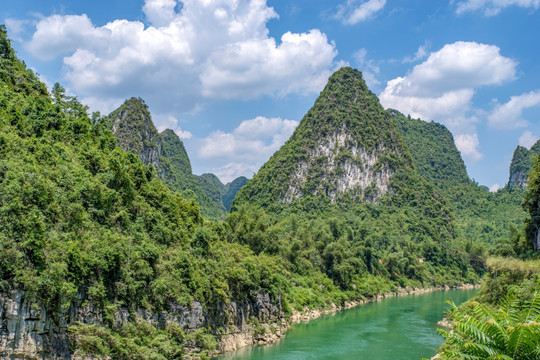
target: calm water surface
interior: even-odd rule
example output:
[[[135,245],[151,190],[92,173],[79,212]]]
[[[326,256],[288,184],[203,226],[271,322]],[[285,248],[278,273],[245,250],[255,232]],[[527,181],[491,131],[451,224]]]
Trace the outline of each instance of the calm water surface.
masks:
[[[349,310],[342,311],[334,315],[325,315],[318,319],[304,324],[298,324],[289,330],[284,338],[275,344],[245,348],[216,358],[220,360],[259,360],[342,359],[351,359],[382,360],[387,359],[418,360],[424,357],[429,358],[435,354],[443,339],[437,332],[437,322],[442,319],[444,313],[449,307],[444,300],[451,300],[458,305],[474,296],[477,290],[450,290],[385,299],[380,302],[369,303]]]

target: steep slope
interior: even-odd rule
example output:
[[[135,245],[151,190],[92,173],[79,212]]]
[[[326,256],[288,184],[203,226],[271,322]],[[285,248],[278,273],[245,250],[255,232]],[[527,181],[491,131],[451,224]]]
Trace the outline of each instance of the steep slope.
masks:
[[[185,348],[197,348],[204,358],[217,345],[215,337],[244,331],[247,338],[255,332],[247,321],[267,322],[280,321],[283,314],[280,299],[285,280],[283,267],[277,259],[262,255],[257,257],[246,247],[225,241],[226,227],[202,222],[197,203],[174,194],[158,179],[152,166],[145,166],[137,156],[120,150],[112,133],[101,124],[93,124],[75,97],[64,103],[52,101],[44,84],[15,57],[4,27],[0,28],[0,359],[68,359],[72,358],[115,359],[177,359],[187,356]]]
[[[449,130],[443,125],[433,122],[426,122],[419,119],[414,119],[405,116],[396,110],[391,109],[387,110],[394,121],[412,156],[414,164],[418,172],[425,178],[430,181],[436,186],[440,188],[444,187],[450,184],[466,184],[471,182],[467,174],[466,167],[458,149],[456,148],[453,137]]]
[[[241,188],[247,183],[248,179],[244,176],[240,176],[231,182],[224,185],[222,192],[222,200],[225,207],[229,212],[233,201],[236,195]]]
[[[508,250],[500,247],[505,245],[499,240],[509,238],[512,226],[519,227],[525,217],[525,213],[521,207],[524,193],[520,187],[505,188],[495,193],[490,193],[486,187],[479,186],[468,177],[463,159],[455,145],[452,135],[445,126],[434,122],[428,122],[407,117],[395,110],[387,110],[392,117],[398,128],[411,153],[416,169],[442,193],[449,199],[455,218],[455,224],[458,237],[469,243],[469,247],[486,246],[480,244],[488,244],[494,252],[504,252]],[[528,158],[524,161],[528,164],[529,150],[523,148]]]
[[[517,146],[513,154],[512,160],[510,166],[509,174],[509,178],[507,186],[509,188],[516,188],[525,189],[527,184],[527,180],[533,163],[534,157],[540,153],[540,141],[538,141],[530,148],[532,149],[527,149],[521,146]]]
[[[287,261],[288,269],[303,274],[318,270],[324,273],[341,289],[354,293],[367,289],[372,276],[406,286],[410,282],[428,283],[432,284],[450,282],[454,279],[475,279],[470,266],[471,258],[456,240],[452,211],[445,197],[416,171],[408,149],[388,112],[383,109],[375,95],[368,90],[359,71],[343,67],[331,76],[327,85],[290,138],[237,194],[228,218],[235,241],[249,245],[257,253],[277,254]],[[309,294],[300,289],[296,297],[310,301],[318,291],[314,288]]]
[[[126,151],[134,153],[138,155],[145,165],[152,164],[159,174],[161,171],[161,164],[159,158],[162,153],[161,142],[161,138],[151,119],[151,116],[147,106],[141,98],[132,98],[125,101],[123,105],[111,113],[108,118],[109,122],[109,126],[115,135],[119,146]]]
[[[171,190],[180,192],[189,197],[193,195],[201,207],[202,214],[212,218],[222,218],[226,211],[221,198],[221,188],[214,183],[201,183],[198,177],[192,174],[191,163],[181,139],[171,129],[166,129],[163,133],[159,134],[154,125],[147,105],[139,98],[131,98],[126,101],[106,118],[105,123],[113,132],[118,141],[118,145],[124,150],[137,154],[145,165],[152,164],[159,175]]]
[[[238,194],[238,204],[248,201],[257,203],[265,207],[301,202],[314,197],[332,203],[346,199],[360,201],[378,202],[381,197],[390,190],[390,181],[397,170],[405,168],[412,169],[412,161],[392,121],[378,102],[377,97],[367,89],[360,72],[349,68],[342,68],[331,76],[327,85],[285,145],[277,152],[269,160]]]

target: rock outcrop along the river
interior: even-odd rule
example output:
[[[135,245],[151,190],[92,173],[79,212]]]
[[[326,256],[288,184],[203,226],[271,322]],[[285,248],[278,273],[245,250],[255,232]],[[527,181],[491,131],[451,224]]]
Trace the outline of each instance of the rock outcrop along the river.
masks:
[[[0,294],[0,359],[46,359],[51,360],[86,359],[95,358],[90,354],[80,354],[73,352],[71,342],[77,342],[77,334],[69,331],[79,324],[101,326],[105,325],[118,330],[134,321],[143,321],[157,329],[164,329],[172,323],[177,325],[187,333],[193,332],[205,327],[224,330],[215,334],[218,340],[218,351],[230,351],[241,347],[275,340],[282,330],[283,311],[280,298],[275,299],[264,292],[253,294],[248,301],[240,302],[221,303],[211,308],[204,308],[202,304],[195,301],[189,306],[175,304],[171,305],[168,311],[154,312],[142,308],[135,311],[120,306],[111,314],[106,314],[90,302],[81,300],[73,303],[68,307],[50,311],[42,304],[36,302],[23,291],[13,291]],[[194,343],[190,349],[188,342],[186,351],[197,350]]]

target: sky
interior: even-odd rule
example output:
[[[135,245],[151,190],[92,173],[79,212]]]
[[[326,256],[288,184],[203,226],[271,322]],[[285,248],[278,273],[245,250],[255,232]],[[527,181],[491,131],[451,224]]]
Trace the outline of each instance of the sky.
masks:
[[[65,0],[0,0],[0,23],[5,24],[19,57],[50,87],[57,81],[94,111],[108,114],[130,97],[142,97],[148,105],[158,130],[171,128],[182,138],[191,160],[194,173],[213,172],[225,183],[241,175],[251,177],[288,138],[314,102],[332,72],[343,66],[351,66],[361,71],[371,91],[378,95],[384,108],[393,108],[417,118],[442,123],[449,128],[464,159],[470,177],[493,190],[506,185],[512,153],[517,145],[530,148],[540,135],[540,0],[184,0],[99,0],[87,1]]]

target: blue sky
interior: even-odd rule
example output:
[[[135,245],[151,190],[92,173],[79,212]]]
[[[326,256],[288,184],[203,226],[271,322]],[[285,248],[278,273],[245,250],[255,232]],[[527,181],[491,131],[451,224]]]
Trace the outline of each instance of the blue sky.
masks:
[[[195,173],[213,172],[226,182],[240,175],[251,176],[284,142],[313,103],[331,73],[342,66],[349,65],[362,71],[370,89],[380,97],[383,106],[395,108],[406,114],[445,124],[452,132],[466,163],[469,175],[481,184],[495,188],[507,182],[509,165],[514,148],[519,144],[530,147],[540,135],[540,0],[298,0],[294,1],[260,0],[144,0],[134,1],[2,0],[0,22],[5,22],[19,56],[50,85],[58,81],[94,110],[107,114],[132,95],[142,97],[148,104],[158,129],[171,128],[184,139]]]

